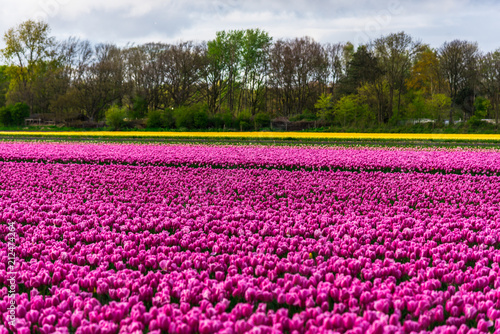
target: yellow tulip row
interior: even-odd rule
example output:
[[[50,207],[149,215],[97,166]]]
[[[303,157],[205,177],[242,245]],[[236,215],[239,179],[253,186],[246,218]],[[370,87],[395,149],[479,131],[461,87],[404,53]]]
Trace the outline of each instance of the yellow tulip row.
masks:
[[[500,141],[500,134],[448,134],[394,133],[336,133],[314,132],[149,132],[127,131],[51,131],[43,132],[21,131],[0,131],[0,136],[40,136],[44,137],[59,136],[65,136],[70,137],[74,136],[101,137],[146,137],[169,138],[239,138],[272,139],[317,139],[368,140],[372,139],[379,140],[436,140],[447,141],[458,140],[462,141],[466,140],[489,141]]]

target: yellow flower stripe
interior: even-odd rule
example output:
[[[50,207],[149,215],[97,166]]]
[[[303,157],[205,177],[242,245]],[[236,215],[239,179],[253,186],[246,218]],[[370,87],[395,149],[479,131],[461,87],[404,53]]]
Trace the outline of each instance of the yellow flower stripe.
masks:
[[[56,136],[118,137],[141,137],[176,138],[244,138],[267,139],[347,139],[355,140],[360,139],[414,140],[489,140],[500,141],[500,134],[432,134],[390,133],[338,133],[304,132],[149,132],[127,131],[53,131],[42,132],[21,131],[0,131],[0,135],[21,136],[41,136],[45,137]]]

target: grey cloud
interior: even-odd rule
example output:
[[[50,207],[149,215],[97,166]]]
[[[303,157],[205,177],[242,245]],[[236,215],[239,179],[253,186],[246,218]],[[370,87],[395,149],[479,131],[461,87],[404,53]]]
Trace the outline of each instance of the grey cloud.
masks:
[[[444,42],[456,38],[477,41],[482,49],[488,51],[500,47],[496,34],[500,27],[496,13],[500,12],[500,2],[493,0],[443,0],[438,2],[431,0],[416,1],[404,0],[318,0],[256,0],[252,1],[232,0],[143,0],[140,6],[133,0],[118,0],[75,2],[64,0],[49,0],[64,2],[57,14],[47,17],[53,32],[58,38],[73,35],[99,42],[115,42],[122,45],[128,42],[137,43],[152,41],[202,40],[212,38],[216,31],[230,29],[260,28],[269,32],[274,38],[310,35],[321,42],[356,41],[362,42],[391,32],[404,31],[434,47],[439,47]],[[6,31],[15,19],[0,14],[0,30]],[[13,1],[3,7],[18,18],[18,22],[23,20]],[[35,9],[39,0],[25,0],[32,2]]]

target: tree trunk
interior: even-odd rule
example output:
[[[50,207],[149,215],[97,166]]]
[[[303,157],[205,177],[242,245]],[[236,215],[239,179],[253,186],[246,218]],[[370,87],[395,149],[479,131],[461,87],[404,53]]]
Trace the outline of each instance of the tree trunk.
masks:
[[[495,107],[496,113],[496,128],[498,131],[499,125],[499,117],[500,105],[499,96],[500,98],[498,91],[496,94],[496,103]]]
[[[455,102],[454,104],[454,99],[452,98],[451,106],[449,112],[449,126],[452,126],[453,124],[453,118],[452,120],[454,106]]]
[[[388,120],[392,117],[393,113],[393,103],[394,93],[394,89],[395,88],[391,87],[389,89],[389,104],[387,112],[387,120]]]

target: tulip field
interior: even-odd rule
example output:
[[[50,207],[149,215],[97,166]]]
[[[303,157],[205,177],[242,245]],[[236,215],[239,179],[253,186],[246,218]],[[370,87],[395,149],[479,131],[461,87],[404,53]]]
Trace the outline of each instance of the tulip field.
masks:
[[[313,333],[500,333],[500,150],[489,149],[237,146],[20,142],[0,142],[0,234],[3,246],[0,250],[0,333]]]

